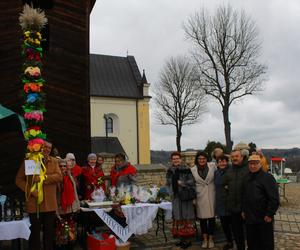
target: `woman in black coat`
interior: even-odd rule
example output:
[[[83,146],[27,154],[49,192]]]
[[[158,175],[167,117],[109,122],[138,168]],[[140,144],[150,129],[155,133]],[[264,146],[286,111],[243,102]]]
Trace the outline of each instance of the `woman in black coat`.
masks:
[[[194,212],[193,199],[196,197],[192,197],[195,192],[195,182],[192,174],[189,168],[183,165],[182,166],[181,155],[178,151],[171,154],[172,166],[167,170],[166,179],[167,183],[166,184],[170,194],[172,201],[172,208],[174,223],[173,234],[177,236],[182,236],[180,242],[176,245],[182,247],[180,248],[185,249],[191,246],[191,242],[189,238],[194,232],[194,228],[193,228],[195,216]],[[188,193],[183,199],[182,195],[186,187],[189,191]],[[184,232],[187,235],[183,235]]]

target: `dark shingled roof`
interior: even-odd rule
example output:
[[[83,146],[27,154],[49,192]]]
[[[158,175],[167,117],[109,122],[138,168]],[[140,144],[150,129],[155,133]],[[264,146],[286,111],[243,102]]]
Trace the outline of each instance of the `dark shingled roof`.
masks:
[[[123,57],[91,54],[90,57],[90,96],[108,97],[129,98],[138,99],[143,98],[143,92],[142,77],[141,75],[134,57],[132,56]]]
[[[91,140],[91,144],[92,152],[99,153],[112,153],[110,154],[124,153],[126,156],[126,153],[123,148],[118,138],[116,137],[92,137]]]

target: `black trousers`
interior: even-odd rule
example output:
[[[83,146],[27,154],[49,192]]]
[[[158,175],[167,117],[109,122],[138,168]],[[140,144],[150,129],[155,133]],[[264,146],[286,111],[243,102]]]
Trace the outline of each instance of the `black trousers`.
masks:
[[[237,246],[237,250],[245,250],[245,246],[244,227],[244,223],[241,213],[232,213],[231,216],[231,222],[233,235]]]
[[[248,250],[274,250],[274,236],[273,223],[264,223],[260,224],[246,224],[246,232],[247,238]]]
[[[212,235],[214,234],[215,226],[215,217],[211,218],[205,219],[200,219],[200,224],[202,236],[204,234]]]
[[[29,249],[32,250],[42,250],[41,246],[40,237],[41,228],[43,231],[43,249],[46,250],[53,250],[53,246],[55,223],[55,216],[56,218],[55,212],[40,212],[39,214],[39,218],[37,218],[37,214],[35,213],[30,213],[29,215],[31,226],[30,228],[31,232],[29,240]]]
[[[220,220],[222,227],[224,233],[226,238],[227,242],[232,243],[233,241],[232,236],[232,232],[231,217],[229,216],[220,216]]]

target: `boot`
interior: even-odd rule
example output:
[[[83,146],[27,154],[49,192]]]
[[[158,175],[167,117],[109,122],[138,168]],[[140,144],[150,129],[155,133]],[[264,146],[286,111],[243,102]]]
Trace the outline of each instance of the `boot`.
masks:
[[[223,250],[229,250],[233,249],[233,243],[232,242],[228,242],[227,244],[223,246]]]
[[[213,236],[211,235],[209,236],[208,245],[209,250],[210,248],[214,248],[215,246],[213,239]]]
[[[207,234],[203,234],[203,241],[201,247],[203,248],[207,248],[208,246],[208,235]]]

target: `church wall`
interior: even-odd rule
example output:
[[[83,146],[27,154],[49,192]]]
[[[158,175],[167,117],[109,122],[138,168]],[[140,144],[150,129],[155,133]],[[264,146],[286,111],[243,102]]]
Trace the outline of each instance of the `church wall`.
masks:
[[[118,138],[124,149],[129,158],[129,160],[132,164],[136,164],[138,160],[137,153],[137,132],[136,109],[136,100],[125,99],[109,98],[95,97],[91,97],[91,136],[105,136],[105,125],[104,114],[114,114],[118,117],[117,126],[118,131],[114,131],[114,133],[109,133],[108,136],[113,137],[118,137]]]

